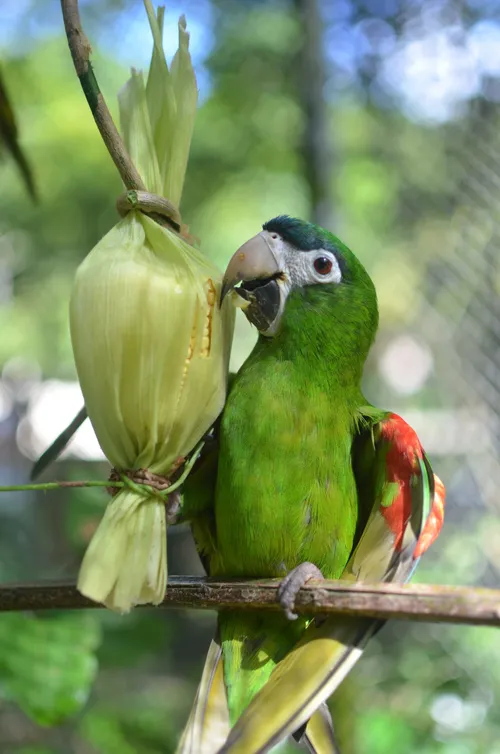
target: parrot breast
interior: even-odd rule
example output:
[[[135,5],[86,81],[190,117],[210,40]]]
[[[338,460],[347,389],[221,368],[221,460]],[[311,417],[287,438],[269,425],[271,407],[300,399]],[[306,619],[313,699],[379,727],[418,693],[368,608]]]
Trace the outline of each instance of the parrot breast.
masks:
[[[221,427],[221,441],[215,503],[218,552],[210,570],[213,575],[237,577],[280,577],[302,562],[311,561],[321,569],[325,577],[339,578],[351,552],[357,524],[357,492],[351,461],[351,452],[354,427],[355,401],[349,401],[341,392],[336,399],[326,381],[312,379],[310,374],[289,361],[270,360],[262,357],[247,361],[237,377],[224,411]]]

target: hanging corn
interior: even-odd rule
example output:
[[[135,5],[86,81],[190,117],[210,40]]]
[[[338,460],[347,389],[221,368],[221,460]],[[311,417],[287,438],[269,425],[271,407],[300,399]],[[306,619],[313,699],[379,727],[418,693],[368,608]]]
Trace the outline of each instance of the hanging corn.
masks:
[[[183,237],[134,208],[136,193],[131,191],[120,204],[131,211],[96,245],[77,270],[70,306],[70,325],[75,361],[87,411],[105,455],[117,472],[142,469],[168,478],[209,429],[224,405],[233,319],[231,308],[217,306],[222,277],[216,267]],[[179,47],[169,71],[162,46],[163,8],[156,18],[150,0],[144,0],[154,40],[154,50],[146,85],[141,73],[134,72],[119,97],[121,126],[127,148],[149,192],[166,197],[178,206],[182,192],[196,110],[197,88],[188,48],[189,37],[183,17],[179,22]],[[113,496],[83,559],[77,588],[88,597],[123,613],[136,604],[161,602],[167,585],[165,500],[124,487]]]

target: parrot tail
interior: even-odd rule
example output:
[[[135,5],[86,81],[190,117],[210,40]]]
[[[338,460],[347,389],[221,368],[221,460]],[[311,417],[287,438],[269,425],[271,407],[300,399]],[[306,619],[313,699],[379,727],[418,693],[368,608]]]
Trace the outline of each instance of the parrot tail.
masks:
[[[223,744],[226,739],[230,729],[228,705],[223,676],[222,649],[217,636],[211,643],[206,660],[201,680],[187,724],[177,748],[176,754],[214,754]]]
[[[303,617],[293,621],[288,620],[282,611],[271,614],[263,611],[247,612],[219,612],[218,622],[223,658],[224,680],[227,695],[231,728],[235,724],[258,693],[266,686],[277,666],[295,646],[306,629],[308,619]]]
[[[306,722],[305,741],[314,753],[321,754],[332,754],[336,751],[332,725],[327,731],[324,714],[322,721],[317,711],[335,690],[360,657],[367,642],[380,626],[380,621],[336,617],[323,620],[319,625],[317,621],[311,622],[298,644],[277,664],[265,686],[259,691],[233,727],[219,754],[265,754],[286,737],[298,731]]]
[[[311,754],[340,754],[340,750],[335,738],[332,720],[327,705],[323,703],[299,732],[293,734],[294,739],[299,743],[304,743],[306,747]]]

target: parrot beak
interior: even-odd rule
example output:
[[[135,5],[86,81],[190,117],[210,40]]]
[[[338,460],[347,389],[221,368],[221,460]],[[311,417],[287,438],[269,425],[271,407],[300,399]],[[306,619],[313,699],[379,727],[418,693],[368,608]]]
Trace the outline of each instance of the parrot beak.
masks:
[[[266,332],[271,327],[279,312],[281,301],[280,289],[277,281],[282,275],[277,261],[266,239],[264,231],[252,238],[240,247],[230,260],[224,276],[220,300],[221,304],[227,294],[232,290],[247,303],[242,307],[247,318],[261,332]],[[235,289],[240,282],[240,287]]]

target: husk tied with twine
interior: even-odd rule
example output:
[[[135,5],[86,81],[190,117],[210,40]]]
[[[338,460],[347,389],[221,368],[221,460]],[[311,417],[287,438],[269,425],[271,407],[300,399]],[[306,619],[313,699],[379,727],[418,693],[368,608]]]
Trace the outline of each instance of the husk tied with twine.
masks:
[[[183,237],[133,208],[97,245],[78,268],[70,305],[71,336],[77,370],[88,413],[105,456],[117,471],[141,469],[169,477],[214,422],[223,407],[233,323],[232,307],[218,306],[222,275],[215,266]],[[149,0],[145,3],[154,40],[154,51],[146,85],[141,73],[134,72],[119,97],[122,132],[128,150],[149,192],[166,197],[178,207],[181,198],[197,104],[197,87],[188,49],[189,38],[183,17],[179,22],[179,47],[169,71],[162,46],[163,8],[156,17]],[[83,559],[77,588],[88,597],[122,613],[141,603],[160,604],[166,590],[166,507],[161,498],[122,488],[111,500]]]

